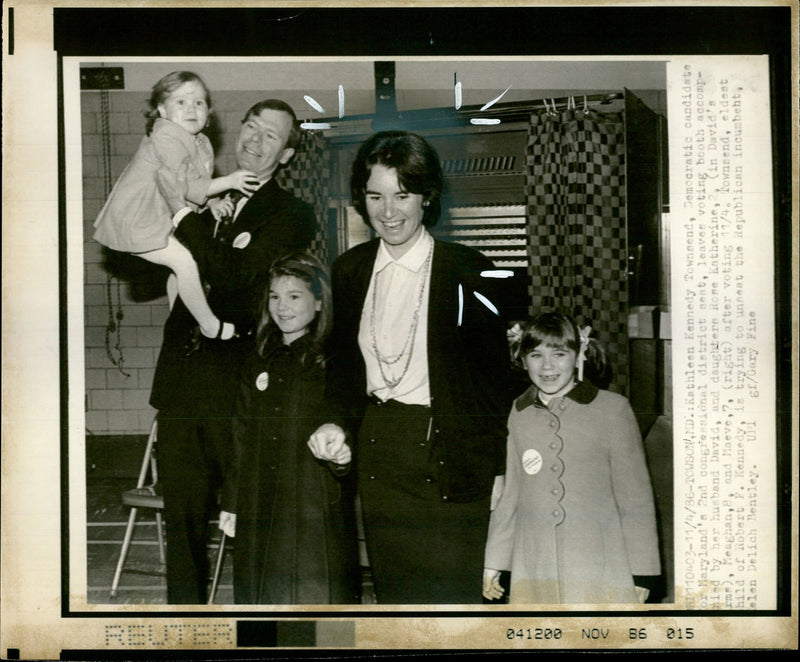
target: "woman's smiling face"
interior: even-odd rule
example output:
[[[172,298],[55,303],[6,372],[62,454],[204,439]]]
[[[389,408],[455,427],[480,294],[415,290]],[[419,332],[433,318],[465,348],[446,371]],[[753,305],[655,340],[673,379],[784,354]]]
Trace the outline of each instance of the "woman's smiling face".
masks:
[[[408,192],[400,184],[396,170],[379,164],[372,166],[370,176],[366,184],[365,199],[366,208],[371,226],[385,243],[390,254],[397,259],[408,251],[422,232],[423,207],[424,199],[422,195]]]

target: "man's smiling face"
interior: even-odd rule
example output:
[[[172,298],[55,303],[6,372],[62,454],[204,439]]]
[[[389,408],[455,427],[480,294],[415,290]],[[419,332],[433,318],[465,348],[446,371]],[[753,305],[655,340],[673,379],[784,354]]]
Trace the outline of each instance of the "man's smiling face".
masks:
[[[292,118],[286,112],[267,108],[257,115],[250,115],[243,124],[237,141],[236,150],[237,162],[240,168],[255,172],[262,181],[270,177],[280,164],[286,164],[294,153],[294,149],[286,147],[292,127]]]

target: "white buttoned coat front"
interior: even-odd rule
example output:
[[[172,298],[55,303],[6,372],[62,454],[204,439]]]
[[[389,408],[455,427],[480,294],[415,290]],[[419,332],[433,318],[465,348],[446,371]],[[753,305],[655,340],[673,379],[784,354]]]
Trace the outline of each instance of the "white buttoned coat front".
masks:
[[[637,603],[633,575],[659,575],[660,567],[652,489],[638,426],[628,401],[622,396],[580,382],[570,393],[543,406],[534,386],[516,400],[510,415],[505,493],[492,513],[486,550],[485,567],[511,571],[510,600],[513,604],[584,603],[592,604]]]

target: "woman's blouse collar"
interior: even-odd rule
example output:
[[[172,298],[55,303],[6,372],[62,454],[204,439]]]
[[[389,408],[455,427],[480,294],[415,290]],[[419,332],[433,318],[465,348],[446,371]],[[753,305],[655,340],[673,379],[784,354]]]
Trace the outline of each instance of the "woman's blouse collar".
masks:
[[[430,248],[430,244],[433,240],[423,225],[422,231],[412,247],[398,259],[394,259],[389,253],[383,240],[380,241],[374,269],[374,273],[378,273],[388,264],[394,262],[399,264],[411,271],[416,272],[421,268],[428,256]]]

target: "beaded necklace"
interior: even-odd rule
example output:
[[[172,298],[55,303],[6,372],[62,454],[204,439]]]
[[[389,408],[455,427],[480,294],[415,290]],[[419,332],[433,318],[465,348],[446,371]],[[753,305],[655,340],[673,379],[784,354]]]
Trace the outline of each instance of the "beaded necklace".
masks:
[[[377,276],[373,288],[371,306],[370,333],[372,348],[377,359],[380,372],[384,382],[388,388],[393,389],[402,381],[409,369],[414,347],[418,324],[433,253],[433,241],[431,241],[428,255],[418,276],[419,284],[417,300],[409,332],[400,352],[393,357],[386,356],[378,348],[376,329],[377,290]],[[407,351],[407,356],[405,364],[399,377],[393,379],[387,375],[385,368],[397,364]]]

